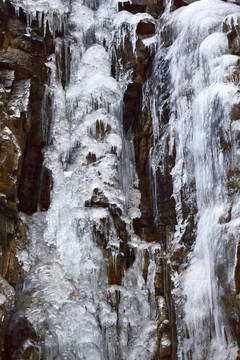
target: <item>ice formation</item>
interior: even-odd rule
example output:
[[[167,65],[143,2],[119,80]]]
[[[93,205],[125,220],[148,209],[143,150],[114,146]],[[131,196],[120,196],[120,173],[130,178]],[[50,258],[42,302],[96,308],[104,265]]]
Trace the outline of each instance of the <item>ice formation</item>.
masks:
[[[13,1],[16,7],[22,7],[28,16],[28,31],[31,32],[31,21],[38,18],[45,28],[47,23],[55,38],[55,53],[50,56],[47,64],[51,72],[50,84],[46,89],[46,94],[51,100],[52,114],[49,146],[44,149],[44,166],[51,171],[53,186],[51,194],[51,206],[47,212],[39,211],[31,216],[22,215],[22,220],[29,225],[29,253],[20,250],[18,256],[26,273],[22,296],[19,302],[15,318],[24,316],[42,340],[34,344],[35,358],[42,357],[47,360],[58,359],[113,359],[152,359],[158,349],[158,311],[154,293],[154,284],[156,264],[156,256],[160,251],[160,246],[142,242],[133,232],[132,220],[142,215],[139,209],[141,195],[139,191],[131,140],[124,135],[122,120],[123,82],[119,84],[111,75],[112,39],[109,32],[122,41],[123,24],[132,29],[132,41],[135,47],[137,22],[150,15],[132,16],[123,12],[121,18],[116,16],[116,3],[109,1],[98,4],[92,1],[50,2]],[[129,250],[135,254],[134,264],[129,269],[125,268],[122,284],[108,285],[107,262],[112,262],[112,273],[120,271],[118,258],[126,256],[122,251],[123,240],[119,237],[114,224],[114,215],[124,224]],[[66,63],[68,75],[65,88],[62,84],[58,61],[62,48],[69,47],[69,54]],[[144,254],[149,253],[149,267],[147,277],[143,279]],[[104,248],[97,243],[96,232],[102,234],[107,239]],[[43,108],[42,130],[46,131],[47,119]],[[22,354],[30,345],[28,339],[21,347]],[[63,29],[65,37],[57,38],[57,31]]]
[[[35,357],[50,360],[70,359],[105,360],[152,360],[158,358],[159,344],[158,326],[166,309],[164,297],[155,295],[155,278],[158,260],[163,254],[159,243],[145,243],[133,232],[133,219],[141,217],[139,206],[141,199],[135,167],[132,139],[124,134],[122,120],[123,94],[132,78],[131,71],[126,74],[119,60],[116,79],[111,76],[111,59],[129,36],[134,54],[136,47],[136,27],[140,20],[156,21],[148,14],[117,13],[117,0],[100,1],[92,0],[52,1],[12,0],[18,15],[20,7],[26,12],[28,21],[27,36],[31,34],[31,22],[37,18],[46,33],[47,26],[54,37],[55,53],[50,56],[47,64],[52,74],[45,93],[51,100],[51,127],[49,144],[44,150],[44,166],[51,172],[53,183],[50,208],[45,212],[40,210],[31,216],[22,214],[22,219],[28,226],[29,251],[19,251],[18,258],[22,261],[25,274],[23,292],[14,315],[15,320],[24,316],[39,336],[35,343],[25,342],[20,350],[22,354],[30,346],[34,347]],[[238,104],[238,88],[234,81],[234,73],[238,67],[239,57],[230,54],[226,35],[223,31],[223,23],[234,19],[231,14],[239,12],[239,6],[216,0],[201,0],[170,13],[170,1],[166,1],[166,9],[158,28],[157,36],[144,40],[145,46],[156,47],[152,79],[148,79],[143,87],[143,108],[148,101],[151,111],[153,130],[153,147],[149,153],[152,172],[155,223],[158,224],[158,215],[156,167],[164,174],[164,156],[167,142],[170,156],[175,152],[175,164],[171,172],[173,180],[173,194],[176,204],[177,225],[167,255],[167,260],[179,245],[189,220],[183,214],[182,197],[196,206],[196,241],[190,254],[189,264],[181,274],[171,274],[175,288],[172,295],[176,305],[178,340],[178,358],[188,360],[210,359],[215,360],[236,358],[227,348],[238,350],[231,332],[224,302],[224,295],[233,291],[240,217],[238,197],[228,190],[227,179],[239,170],[239,150],[237,144],[240,129],[239,120],[231,120],[231,109]],[[118,258],[125,256],[123,246],[135,255],[132,264],[120,270]],[[170,105],[170,120],[164,133],[159,132],[167,100]],[[59,60],[65,52],[66,84],[62,83]],[[125,240],[120,237],[115,224],[116,219],[123,224]],[[46,132],[47,118],[43,103],[42,118],[42,131]],[[165,27],[171,28],[171,39],[164,39]],[[170,346],[170,339],[163,335],[162,346]],[[169,82],[166,92],[161,86],[167,77]],[[27,104],[12,104],[21,111]],[[143,275],[147,253],[148,259],[147,274]],[[236,139],[231,150],[227,145],[231,139]],[[29,83],[23,85],[24,92],[29,92]],[[115,279],[112,284],[108,280],[109,275]],[[116,281],[117,273],[123,275]]]
[[[237,314],[232,310],[231,318],[225,304],[231,302],[230,298],[234,291],[234,274],[236,263],[240,216],[237,196],[232,193],[228,186],[229,178],[238,168],[238,149],[227,147],[233,137],[237,137],[239,120],[231,120],[231,111],[239,102],[239,88],[233,76],[239,65],[239,57],[231,54],[228,45],[227,34],[223,32],[223,23],[237,17],[239,6],[216,0],[202,0],[177,10],[171,15],[164,13],[167,20],[160,30],[159,38],[164,37],[164,25],[171,29],[172,37],[170,45],[159,42],[156,57],[153,81],[153,90],[165,81],[159,69],[159,62],[167,69],[169,88],[170,120],[165,132],[160,136],[156,129],[155,145],[151,155],[152,166],[163,163],[164,150],[169,142],[169,155],[175,153],[175,164],[171,172],[173,180],[173,194],[176,204],[177,225],[174,237],[169,249],[169,257],[180,245],[191,215],[186,218],[182,204],[183,199],[189,206],[196,203],[197,211],[195,216],[196,230],[196,240],[190,255],[188,268],[180,274],[172,274],[175,284],[173,295],[177,307],[178,351],[179,359],[212,359],[235,359],[235,355],[229,351],[228,347],[237,351],[237,345],[231,333],[230,322],[236,320]],[[150,98],[153,124],[157,130],[162,122],[161,114],[164,103],[164,91]],[[145,87],[145,96],[151,92]],[[163,164],[160,170],[164,173]]]

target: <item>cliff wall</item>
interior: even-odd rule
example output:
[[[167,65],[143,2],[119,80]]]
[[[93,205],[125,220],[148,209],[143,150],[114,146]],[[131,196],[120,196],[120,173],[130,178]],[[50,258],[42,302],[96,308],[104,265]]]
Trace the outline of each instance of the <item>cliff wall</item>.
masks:
[[[30,215],[38,211],[49,210],[52,175],[44,168],[42,150],[49,142],[49,132],[51,121],[51,98],[48,91],[50,71],[46,64],[48,58],[54,51],[54,36],[63,37],[61,30],[54,34],[47,28],[44,34],[44,19],[40,22],[35,20],[28,26],[29,19],[22,9],[15,9],[9,1],[4,2],[0,0],[0,117],[1,121],[0,134],[0,253],[1,287],[0,291],[1,343],[3,349],[4,337],[12,311],[21,294],[23,277],[22,265],[17,256],[18,251],[26,251],[28,241],[26,224],[21,220],[21,212]],[[158,301],[166,301],[158,327],[158,359],[177,359],[176,305],[171,293],[174,289],[173,274],[181,275],[188,263],[188,259],[196,238],[196,219],[197,207],[194,195],[196,190],[194,181],[190,184],[187,195],[181,190],[179,195],[183,214],[183,221],[188,220],[181,238],[181,246],[172,251],[172,242],[177,225],[177,216],[176,201],[173,195],[173,184],[172,173],[176,159],[176,149],[170,152],[170,138],[164,137],[169,124],[171,108],[170,104],[168,62],[164,59],[164,49],[171,45],[172,29],[164,24],[168,22],[163,16],[161,22],[163,30],[161,35],[164,41],[163,53],[156,58],[155,47],[145,41],[152,38],[156,32],[156,21],[140,21],[136,29],[137,39],[135,52],[130,34],[123,44],[115,49],[112,66],[112,73],[117,79],[119,70],[119,58],[124,71],[132,73],[132,79],[128,84],[124,96],[124,109],[123,114],[124,130],[126,134],[133,134],[133,140],[141,201],[140,209],[142,216],[133,220],[134,231],[142,240],[152,245],[161,244],[162,254],[156,259],[155,294]],[[94,229],[98,245],[104,249],[108,265],[108,283],[114,285],[120,285],[126,269],[132,266],[135,259],[127,245],[126,226],[120,218],[118,209],[112,208],[102,194],[96,191],[85,207],[103,207],[109,209],[119,236],[123,241],[124,260],[118,257],[117,272],[112,261],[112,254],[106,251],[106,234]],[[155,20],[162,17],[165,7],[165,2],[157,0],[147,1],[138,0],[129,2],[119,2],[119,11],[127,11],[133,14],[148,12]],[[223,30],[227,35],[229,48],[232,55],[240,55],[239,17],[236,22],[226,21]],[[161,120],[158,125],[159,139],[164,138],[164,149],[156,140],[151,98],[157,92],[163,101]],[[17,349],[25,339],[35,340],[36,335],[29,324],[22,323],[18,330],[20,335],[11,343],[11,347]],[[236,290],[233,296],[231,308],[239,315],[239,305],[237,296],[240,290],[240,263],[238,246],[238,257],[235,274]],[[239,173],[234,167],[229,175],[228,184],[233,197],[239,190]],[[65,55],[66,47],[58,64],[63,87],[67,81]],[[155,67],[154,61],[158,61],[162,80],[158,87],[154,87]],[[171,12],[194,1],[176,0],[170,3]],[[150,252],[145,251],[143,277],[147,280]],[[239,330],[238,319],[232,319],[232,332],[239,342]],[[239,104],[232,109],[232,121],[239,119]],[[32,360],[33,352],[29,347],[23,358]],[[234,74],[234,82],[239,85],[239,74],[237,70]],[[163,155],[156,161],[152,161],[155,152]],[[89,163],[95,162],[94,156],[89,153]],[[234,147],[234,138],[231,144],[221,144],[221,146]],[[115,307],[119,307],[119,301],[115,299]]]

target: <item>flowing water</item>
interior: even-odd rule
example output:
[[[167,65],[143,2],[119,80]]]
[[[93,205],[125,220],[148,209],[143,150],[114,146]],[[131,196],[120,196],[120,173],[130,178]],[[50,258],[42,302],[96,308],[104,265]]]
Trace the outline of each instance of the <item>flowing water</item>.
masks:
[[[14,316],[16,320],[24,316],[32,325],[40,340],[31,345],[27,339],[22,345],[22,354],[30,345],[34,347],[34,359],[147,360],[160,358],[158,326],[164,307],[164,298],[155,296],[155,278],[157,259],[162,254],[160,245],[144,243],[133,231],[133,219],[141,217],[139,207],[141,199],[135,167],[132,139],[124,134],[122,120],[123,94],[132,76],[131,72],[125,73],[119,60],[116,80],[111,75],[111,58],[116,56],[116,49],[130,36],[134,53],[136,41],[136,25],[142,19],[151,18],[148,14],[133,15],[126,12],[117,13],[117,2],[113,0],[101,1],[86,0],[52,1],[13,0],[17,13],[20,5],[25,9],[28,19],[27,34],[31,34],[31,22],[36,19],[55,36],[55,53],[50,56],[47,64],[52,74],[45,93],[51,100],[51,125],[49,145],[44,149],[44,166],[51,172],[53,183],[50,209],[45,212],[40,210],[32,216],[22,215],[29,228],[29,249],[18,254],[24,265],[25,277],[23,293]],[[223,22],[235,21],[230,14],[239,12],[239,6],[216,0],[201,0],[170,14],[170,1],[166,2],[166,10],[158,27],[152,84],[148,81],[143,88],[143,99],[150,98],[155,143],[149,156],[153,173],[153,193],[156,225],[157,221],[157,181],[153,170],[163,161],[167,141],[170,155],[175,154],[175,164],[171,173],[173,180],[173,194],[176,204],[177,224],[170,251],[176,251],[189,220],[184,214],[182,200],[196,205],[197,211],[195,215],[196,239],[185,270],[179,274],[171,274],[174,285],[173,296],[176,306],[179,359],[205,360],[236,359],[227,347],[237,351],[236,339],[229,326],[237,318],[231,306],[231,298],[234,294],[234,275],[239,232],[239,199],[235,190],[229,189],[230,178],[238,174],[240,164],[238,142],[240,128],[239,121],[231,117],[232,110],[238,103],[238,87],[232,76],[238,68],[239,56],[229,54],[227,36],[223,31]],[[113,278],[120,271],[118,258],[126,256],[115,223],[116,215],[124,225],[128,250],[134,253],[135,260],[131,266],[125,269],[121,284],[117,281],[108,284],[110,266]],[[164,133],[158,131],[164,121],[162,116],[166,101],[171,111]],[[63,86],[60,61],[63,52],[65,57],[66,82]],[[46,127],[48,110],[42,106],[43,132]],[[147,277],[143,276],[146,259],[146,251],[148,255]],[[101,234],[106,243],[100,245],[96,235]],[[168,40],[164,35],[168,28]],[[58,36],[58,31],[63,32],[63,36]]]

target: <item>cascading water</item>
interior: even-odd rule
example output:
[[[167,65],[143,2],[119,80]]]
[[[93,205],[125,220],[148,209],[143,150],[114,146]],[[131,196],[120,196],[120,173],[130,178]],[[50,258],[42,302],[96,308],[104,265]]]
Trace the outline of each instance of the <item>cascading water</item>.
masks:
[[[173,14],[165,13],[159,35],[162,39],[158,46],[153,72],[151,97],[155,96],[152,118],[164,130],[160,135],[152,150],[151,162],[159,165],[162,175],[165,171],[163,164],[167,148],[169,148],[168,156],[175,156],[175,164],[171,171],[177,221],[175,234],[167,251],[169,260],[173,253],[183,246],[182,238],[186,231],[192,214],[186,214],[186,208],[197,208],[194,221],[196,228],[195,242],[188,257],[188,265],[178,273],[171,273],[175,288],[172,293],[176,305],[178,340],[178,359],[235,359],[238,348],[233,328],[238,321],[238,316],[234,308],[235,272],[240,220],[238,186],[232,184],[239,168],[238,147],[234,139],[238,139],[239,119],[232,117],[233,109],[239,105],[239,88],[234,76],[239,66],[239,57],[230,53],[227,36],[223,31],[224,25],[235,23],[240,7],[217,0],[202,0],[177,10]],[[160,117],[165,100],[168,104],[168,123]],[[167,74],[163,77],[159,67],[161,63],[167,70]],[[168,96],[163,98],[167,88]],[[154,90],[160,88],[159,94]]]

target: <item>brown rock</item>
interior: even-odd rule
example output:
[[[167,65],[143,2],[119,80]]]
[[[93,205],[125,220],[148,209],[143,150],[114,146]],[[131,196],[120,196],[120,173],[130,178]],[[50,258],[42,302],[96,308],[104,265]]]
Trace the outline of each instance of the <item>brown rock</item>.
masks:
[[[7,198],[16,197],[17,185],[17,179],[19,163],[21,155],[22,155],[21,150],[17,142],[16,138],[7,126],[5,126],[0,133],[0,177],[0,192],[5,194]]]
[[[15,298],[15,294],[14,290],[9,284],[9,283],[0,276],[0,347],[2,350],[2,341],[10,316],[12,310],[14,305]],[[1,354],[0,357],[1,359]]]
[[[236,55],[240,55],[240,36],[239,32],[240,28],[240,19],[239,15],[236,19],[236,15],[230,15],[225,18],[225,19],[222,26],[223,26],[223,31],[227,33],[228,40],[229,44],[229,48],[232,54]]]
[[[161,359],[165,359],[169,356],[171,355],[171,341],[168,333],[163,333],[160,341],[159,358]]]
[[[16,246],[24,249],[25,238],[26,234],[17,215],[20,195],[27,194],[31,198],[25,207],[25,211],[36,211],[37,202],[40,198],[45,209],[49,202],[50,184],[49,177],[44,173],[40,182],[41,150],[46,141],[40,132],[40,107],[44,94],[44,84],[48,78],[48,71],[45,65],[46,59],[53,49],[53,43],[50,36],[43,37],[42,29],[38,29],[38,24],[33,22],[31,35],[26,37],[26,15],[20,10],[19,16],[15,16],[15,10],[9,1],[4,2],[0,0],[0,116],[1,120],[0,135],[0,260],[0,267],[1,273],[9,283],[15,287],[19,293],[21,286],[21,269],[16,256]],[[30,349],[25,356],[31,358]],[[24,208],[21,197],[20,206]],[[0,333],[0,342],[4,334]]]

